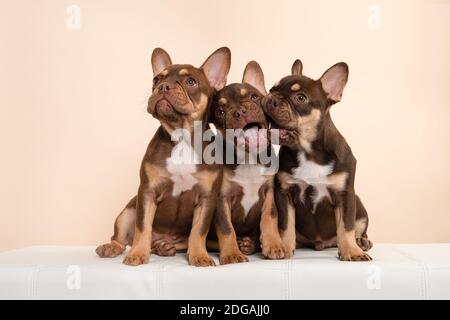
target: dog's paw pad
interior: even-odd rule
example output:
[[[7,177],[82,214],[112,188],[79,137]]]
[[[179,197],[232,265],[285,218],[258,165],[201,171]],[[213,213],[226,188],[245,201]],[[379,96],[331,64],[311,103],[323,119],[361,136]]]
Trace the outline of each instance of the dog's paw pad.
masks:
[[[147,264],[149,260],[149,255],[147,254],[141,254],[143,255],[135,254],[129,254],[128,257],[127,255],[123,261],[123,262],[125,265],[136,266],[143,264]]]
[[[220,257],[220,262],[222,265],[229,264],[237,263],[248,262],[249,261],[247,257],[244,254],[240,253],[234,253],[236,254],[231,254]]]
[[[267,259],[284,259],[286,255],[285,252],[284,248],[281,246],[268,246],[264,247],[263,245],[262,252],[263,256]]]
[[[240,251],[246,255],[251,255],[255,253],[257,249],[257,246],[256,241],[249,237],[244,237],[238,240],[238,244]]]
[[[173,243],[166,240],[158,240],[153,244],[152,251],[156,254],[160,256],[174,256],[176,253],[176,248],[174,244]]]
[[[357,238],[356,241],[358,246],[364,251],[366,251],[370,250],[373,246],[372,242],[369,239],[365,238]]]
[[[95,251],[96,251],[97,255],[103,258],[111,258],[116,257],[125,251],[125,246],[122,246],[113,242],[109,243],[98,246]]]
[[[317,251],[321,251],[325,249],[325,246],[323,242],[321,241],[317,241],[313,243],[315,244],[314,245],[313,249]]]
[[[204,267],[215,266],[215,263],[213,259],[212,259],[207,255],[201,255],[197,256],[193,255],[189,255],[189,264],[193,266],[200,267]]]
[[[347,254],[343,254],[339,253],[339,257],[341,261],[371,261],[372,259],[369,255],[364,252],[360,252],[362,253],[350,254],[352,253]]]

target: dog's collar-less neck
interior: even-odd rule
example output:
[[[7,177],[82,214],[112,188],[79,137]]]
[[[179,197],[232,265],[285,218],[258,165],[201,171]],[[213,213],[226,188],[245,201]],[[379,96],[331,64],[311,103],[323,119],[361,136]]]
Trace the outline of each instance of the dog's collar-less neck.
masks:
[[[327,131],[326,128],[335,128],[329,113],[327,113],[323,116],[321,121],[315,129],[316,131],[314,139],[310,140],[304,137],[300,131],[298,134],[297,142],[287,146],[294,151],[305,152],[307,155],[324,148],[320,147],[325,144]],[[330,134],[330,132],[327,133]]]
[[[335,159],[336,163],[341,163],[344,159],[347,143],[334,124],[329,114],[324,116],[324,117],[315,139],[311,142],[311,146],[309,150],[307,150],[299,143],[293,144],[295,145],[285,146],[295,154],[302,152],[308,157],[330,157]]]

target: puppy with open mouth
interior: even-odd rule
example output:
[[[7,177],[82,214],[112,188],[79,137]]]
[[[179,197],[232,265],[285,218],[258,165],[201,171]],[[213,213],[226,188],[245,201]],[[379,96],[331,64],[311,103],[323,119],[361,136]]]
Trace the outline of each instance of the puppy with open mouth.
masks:
[[[224,139],[227,152],[219,200],[217,206],[214,220],[215,228],[219,242],[220,256],[221,263],[243,262],[248,260],[241,252],[247,255],[255,253],[259,248],[259,237],[263,256],[272,259],[280,259],[291,256],[295,247],[285,245],[278,229],[278,222],[277,211],[274,205],[273,182],[275,173],[268,170],[268,165],[261,162],[261,155],[269,156],[273,153],[267,136],[268,124],[261,105],[262,98],[267,94],[264,84],[264,76],[260,66],[253,61],[248,63],[244,72],[242,83],[236,83],[228,85],[216,94],[211,111],[211,119],[218,131]],[[229,149],[234,150],[232,158],[228,158]]]
[[[348,78],[348,65],[341,62],[331,67],[317,81],[302,75],[303,66],[300,60],[296,60],[292,67],[292,74],[281,79],[264,99],[262,103],[264,110],[272,120],[273,126],[280,129],[281,148],[279,153],[280,169],[276,176],[275,185],[276,204],[283,221],[281,228],[290,234],[291,242],[297,240],[299,244],[320,250],[327,247],[338,247],[340,260],[349,261],[365,261],[372,259],[365,251],[371,248],[372,244],[367,235],[368,215],[361,201],[355,192],[354,184],[356,167],[356,160],[349,145],[333,123],[330,114],[330,107],[341,100],[342,94]]]

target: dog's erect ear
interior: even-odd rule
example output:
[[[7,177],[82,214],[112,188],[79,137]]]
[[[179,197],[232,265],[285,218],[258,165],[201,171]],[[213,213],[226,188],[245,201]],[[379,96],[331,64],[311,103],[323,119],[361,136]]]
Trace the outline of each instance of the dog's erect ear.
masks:
[[[250,61],[247,65],[244,71],[242,82],[250,85],[254,87],[261,93],[267,96],[267,92],[265,88],[264,77],[263,71],[262,70],[259,64],[255,61]]]
[[[301,61],[302,60],[296,59],[293,64],[291,69],[291,73],[292,75],[296,75],[301,76],[302,74],[303,66]]]
[[[158,74],[166,68],[172,64],[171,58],[167,52],[161,48],[155,48],[153,51],[151,59],[152,67],[154,76]]]
[[[327,95],[328,99],[335,103],[340,101],[342,97],[343,91],[347,82],[349,71],[348,66],[345,62],[341,62],[334,65],[325,72],[320,79],[323,88]]]
[[[231,53],[229,48],[225,47],[221,47],[209,56],[201,66],[211,86],[215,88],[217,91],[222,89],[225,85],[227,76],[230,68],[231,60]]]

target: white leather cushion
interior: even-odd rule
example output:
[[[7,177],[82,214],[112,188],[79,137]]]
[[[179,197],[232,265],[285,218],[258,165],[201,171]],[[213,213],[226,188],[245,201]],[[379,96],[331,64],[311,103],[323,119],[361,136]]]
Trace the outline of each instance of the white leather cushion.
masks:
[[[329,249],[319,252],[305,249],[297,250],[294,259],[276,261],[264,260],[258,255],[251,256],[249,263],[203,268],[189,267],[183,253],[173,257],[159,257],[152,254],[149,264],[136,267],[125,266],[121,263],[123,256],[112,259],[97,258],[93,247],[38,246],[0,253],[0,299],[450,299],[450,244],[418,244],[414,245],[377,245],[369,252],[375,261],[370,262],[342,262],[337,259],[337,249]],[[217,255],[212,255],[218,263]]]

